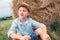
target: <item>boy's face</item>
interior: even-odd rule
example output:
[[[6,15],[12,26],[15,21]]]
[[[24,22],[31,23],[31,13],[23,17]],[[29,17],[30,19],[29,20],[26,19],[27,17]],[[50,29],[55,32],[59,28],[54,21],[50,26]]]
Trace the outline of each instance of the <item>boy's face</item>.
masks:
[[[28,10],[24,7],[20,7],[18,11],[18,16],[21,18],[28,18],[26,17],[30,15],[29,14]]]

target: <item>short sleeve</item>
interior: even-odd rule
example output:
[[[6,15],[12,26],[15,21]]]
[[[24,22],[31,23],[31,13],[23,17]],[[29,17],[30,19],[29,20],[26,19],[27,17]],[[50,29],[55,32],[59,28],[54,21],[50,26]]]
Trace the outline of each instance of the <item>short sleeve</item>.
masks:
[[[15,21],[13,21],[11,27],[8,32],[7,35],[8,33],[8,37],[10,37],[10,34],[14,32],[15,33],[16,33],[17,23],[16,25]]]
[[[40,23],[32,19],[31,22],[32,22],[32,26],[35,28],[40,28],[46,25],[42,24],[44,23]]]

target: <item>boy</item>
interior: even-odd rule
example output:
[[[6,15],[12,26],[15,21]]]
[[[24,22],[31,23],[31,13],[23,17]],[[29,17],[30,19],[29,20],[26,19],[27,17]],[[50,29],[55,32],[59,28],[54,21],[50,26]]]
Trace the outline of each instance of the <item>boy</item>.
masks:
[[[21,4],[18,8],[18,12],[17,15],[18,13],[18,18],[15,19],[12,23],[12,25],[8,32],[8,37],[10,37],[14,40],[38,40],[37,36],[39,35],[40,36],[42,40],[51,40],[48,34],[47,33],[46,26],[44,24],[37,22],[29,17],[31,11],[30,10],[29,5],[25,4]],[[37,28],[35,29],[37,30],[33,31],[32,27]],[[17,30],[17,35],[16,33]]]

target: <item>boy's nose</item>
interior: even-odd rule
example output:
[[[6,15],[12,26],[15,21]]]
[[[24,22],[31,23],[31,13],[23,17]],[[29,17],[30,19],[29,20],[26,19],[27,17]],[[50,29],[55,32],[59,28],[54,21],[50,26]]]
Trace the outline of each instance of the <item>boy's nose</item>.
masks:
[[[23,14],[23,11],[19,12],[22,14]]]

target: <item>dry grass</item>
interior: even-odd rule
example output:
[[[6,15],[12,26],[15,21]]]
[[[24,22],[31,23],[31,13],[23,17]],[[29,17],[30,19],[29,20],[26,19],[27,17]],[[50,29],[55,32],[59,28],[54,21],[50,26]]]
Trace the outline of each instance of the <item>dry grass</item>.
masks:
[[[60,7],[59,9],[60,5],[60,1],[58,0],[13,0],[12,3],[13,4],[12,9],[13,13],[11,14],[13,14],[13,18],[16,18],[17,16],[17,12],[18,4],[21,4],[21,2],[24,2],[30,5],[32,9],[31,8],[31,12],[32,12],[30,16],[34,19],[40,22],[44,23],[48,26],[55,22],[56,21],[56,19],[59,23],[60,21],[58,21],[59,19],[60,20],[59,16],[60,18]]]

